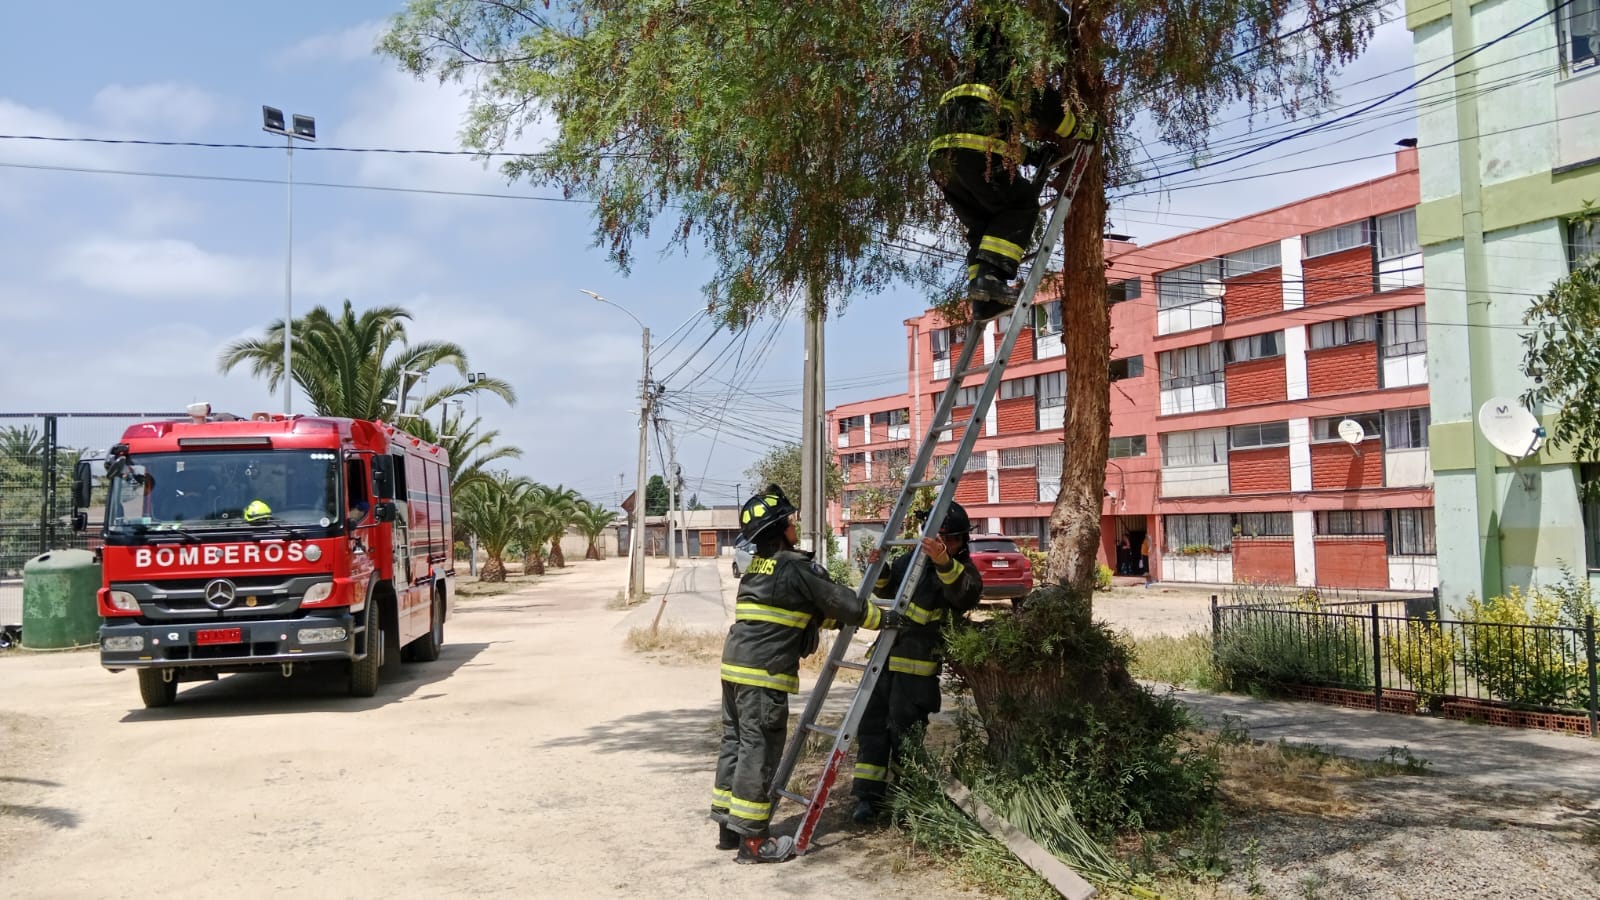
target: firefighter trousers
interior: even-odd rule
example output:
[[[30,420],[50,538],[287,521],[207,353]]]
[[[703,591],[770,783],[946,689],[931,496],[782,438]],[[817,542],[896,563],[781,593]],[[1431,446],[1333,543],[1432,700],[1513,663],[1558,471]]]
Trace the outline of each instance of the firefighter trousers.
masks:
[[[767,836],[772,811],[771,782],[782,755],[787,735],[788,695],[780,690],[733,683],[725,680],[722,684],[723,733],[717,763],[712,805],[712,815],[724,820],[730,829],[748,837]]]
[[[925,727],[931,714],[938,712],[942,704],[938,675],[916,675],[891,670],[882,673],[869,700],[858,729],[858,749],[851,794],[859,798],[874,801],[881,800],[887,793],[890,761],[900,753],[907,734],[917,727]]]
[[[976,274],[975,265],[984,264],[993,267],[1002,279],[1013,280],[1039,220],[1040,212],[1038,205],[1043,186],[1027,178],[1015,168],[1008,169],[1001,157],[981,151],[954,148],[934,151],[929,157],[930,174],[965,229],[969,250],[967,258],[970,277]]]

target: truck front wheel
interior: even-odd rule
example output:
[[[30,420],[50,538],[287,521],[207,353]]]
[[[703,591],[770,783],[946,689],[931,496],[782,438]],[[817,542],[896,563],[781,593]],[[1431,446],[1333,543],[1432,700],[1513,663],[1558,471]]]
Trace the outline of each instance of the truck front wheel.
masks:
[[[368,602],[366,617],[365,645],[366,655],[350,663],[349,692],[354,697],[370,697],[375,694],[380,682],[380,675],[386,642],[386,636],[382,626],[382,619],[377,601],[373,599]]]
[[[169,706],[175,701],[178,685],[176,679],[169,680],[163,679],[163,669],[141,668],[137,672],[140,694],[145,708],[157,708]]]

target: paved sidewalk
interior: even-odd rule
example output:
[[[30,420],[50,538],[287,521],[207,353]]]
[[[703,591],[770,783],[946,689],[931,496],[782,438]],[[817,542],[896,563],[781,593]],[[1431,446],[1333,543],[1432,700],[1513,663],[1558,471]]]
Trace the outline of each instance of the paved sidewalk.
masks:
[[[651,597],[627,614],[617,627],[624,632],[639,627],[649,627],[659,612],[661,625],[681,627],[690,630],[723,633],[731,623],[731,606],[725,603],[721,574],[728,561],[718,558],[680,560],[677,568],[648,573]]]
[[[1237,695],[1215,694],[1176,689],[1176,697],[1213,728],[1235,719],[1248,729],[1251,739],[1316,745],[1341,756],[1372,761],[1392,747],[1406,747],[1415,757],[1428,761],[1428,772],[1462,777],[1485,787],[1521,791],[1569,793],[1581,797],[1600,796],[1600,740],[1540,731],[1482,725],[1425,717],[1355,710],[1307,702],[1263,700]],[[1158,693],[1171,687],[1167,685],[1149,684]]]

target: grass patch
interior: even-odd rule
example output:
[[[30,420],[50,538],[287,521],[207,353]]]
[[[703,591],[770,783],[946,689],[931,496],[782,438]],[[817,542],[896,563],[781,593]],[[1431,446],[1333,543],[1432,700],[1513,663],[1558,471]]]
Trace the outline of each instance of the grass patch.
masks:
[[[455,593],[457,597],[465,599],[485,598],[505,594],[536,583],[540,580],[540,576],[530,575],[508,575],[504,582],[484,582],[469,578],[458,578],[455,585]]]
[[[1213,692],[1221,688],[1221,681],[1212,664],[1212,648],[1210,635],[1199,632],[1191,632],[1180,637],[1159,634],[1136,638],[1127,632],[1122,635],[1132,646],[1132,655],[1129,667],[1130,673],[1136,678]]]
[[[647,625],[630,629],[626,639],[627,646],[636,652],[644,653],[665,661],[685,663],[707,663],[720,660],[724,635],[716,632],[690,629],[668,624],[653,631]]]

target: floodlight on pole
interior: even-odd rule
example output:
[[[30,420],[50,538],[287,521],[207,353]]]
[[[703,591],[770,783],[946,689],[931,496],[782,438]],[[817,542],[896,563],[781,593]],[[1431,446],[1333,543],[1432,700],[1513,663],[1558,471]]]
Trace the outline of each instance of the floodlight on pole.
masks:
[[[593,291],[580,289],[582,293],[601,303],[607,304],[621,310],[637,323],[642,330],[643,358],[640,390],[639,439],[636,486],[634,497],[633,524],[630,530],[630,550],[629,601],[643,601],[645,592],[643,559],[646,522],[646,483],[648,459],[647,428],[651,415],[653,397],[650,387],[649,357],[650,351],[650,330],[631,311]]]
[[[283,355],[284,377],[283,399],[284,415],[292,413],[292,396],[294,383],[292,375],[292,257],[293,235],[293,178],[292,153],[294,140],[316,141],[315,118],[296,114],[290,116],[287,129],[284,114],[280,109],[262,105],[263,130],[269,133],[282,135],[286,140],[287,163],[287,219]]]

